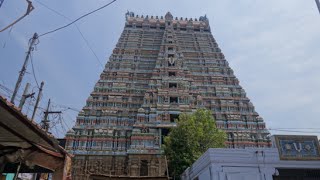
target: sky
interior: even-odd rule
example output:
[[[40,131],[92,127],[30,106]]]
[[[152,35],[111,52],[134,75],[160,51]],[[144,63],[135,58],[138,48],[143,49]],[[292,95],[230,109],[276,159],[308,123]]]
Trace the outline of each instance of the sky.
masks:
[[[314,0],[270,0],[266,1],[256,0],[199,0],[195,1],[187,0],[118,0],[110,6],[82,19],[76,23],[80,31],[73,25],[51,34],[41,37],[32,55],[35,74],[38,82],[45,81],[42,99],[40,105],[44,109],[49,98],[53,102],[52,110],[63,110],[62,119],[50,116],[55,127],[50,130],[56,137],[63,137],[68,128],[72,127],[76,118],[77,112],[60,107],[62,105],[77,109],[81,109],[98,79],[103,69],[99,61],[104,65],[107,61],[121,34],[125,21],[125,14],[128,10],[140,15],[164,16],[169,10],[174,17],[197,18],[206,14],[209,19],[212,32],[226,58],[255,107],[257,111],[266,123],[272,134],[299,134],[320,135],[320,123],[319,119],[320,109],[320,52],[319,48],[320,36],[320,16]],[[12,90],[14,86],[25,57],[29,40],[35,32],[41,34],[61,26],[69,22],[65,17],[73,20],[90,11],[110,2],[112,0],[68,0],[68,1],[32,0],[35,8],[31,13],[13,27],[11,31],[0,32],[0,83]],[[27,3],[23,0],[5,0],[0,10],[0,30],[25,13]],[[32,74],[32,67],[30,63],[18,94],[23,94],[23,88],[27,82],[31,83],[33,91],[37,91],[36,83]],[[28,100],[23,111],[30,116],[32,100]],[[43,116],[42,109],[39,109],[36,119],[38,123]],[[48,7],[65,16],[61,16],[40,4],[40,1]],[[0,95],[10,95],[0,89]],[[289,128],[284,131],[278,131],[283,128]]]

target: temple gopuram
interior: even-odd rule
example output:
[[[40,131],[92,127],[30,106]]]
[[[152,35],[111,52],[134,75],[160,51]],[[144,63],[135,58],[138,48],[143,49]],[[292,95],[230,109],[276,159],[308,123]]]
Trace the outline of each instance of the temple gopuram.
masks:
[[[151,179],[168,179],[167,166],[167,158],[163,155],[162,146],[164,137],[169,133],[169,129],[176,126],[175,122],[180,113],[191,113],[200,108],[205,108],[211,110],[216,122],[217,127],[224,130],[229,135],[226,143],[228,148],[261,147],[269,147],[271,144],[268,131],[263,120],[256,111],[229,65],[212,34],[207,16],[202,16],[198,19],[174,18],[169,11],[165,16],[137,16],[132,12],[127,12],[126,17],[125,27],[100,77],[82,110],[78,115],[75,126],[66,135],[66,150],[75,155],[73,165],[73,179],[82,180],[95,177],[94,179],[104,178],[123,179],[145,177]]]

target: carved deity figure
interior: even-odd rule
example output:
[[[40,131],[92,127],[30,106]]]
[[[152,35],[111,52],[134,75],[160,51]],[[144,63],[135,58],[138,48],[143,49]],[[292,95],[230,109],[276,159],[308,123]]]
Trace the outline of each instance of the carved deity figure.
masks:
[[[128,15],[130,17],[134,17],[134,13],[132,12],[126,11],[128,12],[124,15],[127,17]]]
[[[173,65],[175,62],[175,58],[171,57],[167,59],[169,60],[168,61],[170,65]]]
[[[204,16],[200,16],[199,21],[208,21],[208,19],[206,15]]]

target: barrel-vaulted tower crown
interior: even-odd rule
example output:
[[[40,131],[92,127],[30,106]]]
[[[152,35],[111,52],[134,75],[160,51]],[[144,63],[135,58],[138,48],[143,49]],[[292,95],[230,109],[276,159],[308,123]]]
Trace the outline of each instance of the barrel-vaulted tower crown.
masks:
[[[162,16],[145,16],[141,15],[141,16],[137,15],[133,12],[128,11],[125,15],[126,19],[126,27],[132,27],[136,28],[143,27],[160,29],[165,27],[166,26],[166,22],[170,21],[170,22],[175,30],[202,31],[212,32],[210,30],[209,21],[205,14],[205,16],[200,16],[199,20],[196,18],[183,18],[173,17],[173,15],[169,12],[166,13],[164,17]]]

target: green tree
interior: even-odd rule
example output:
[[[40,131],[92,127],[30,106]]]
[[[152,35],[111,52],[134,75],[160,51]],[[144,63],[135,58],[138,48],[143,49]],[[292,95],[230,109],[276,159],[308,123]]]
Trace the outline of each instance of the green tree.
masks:
[[[225,132],[218,129],[215,124],[215,121],[210,110],[200,109],[192,114],[181,114],[177,122],[177,127],[172,129],[167,137],[165,137],[164,144],[164,150],[167,157],[169,161],[169,170],[170,176],[174,177],[175,179],[179,179],[179,177],[187,167],[191,166],[208,148],[220,148],[225,147],[226,136]]]

